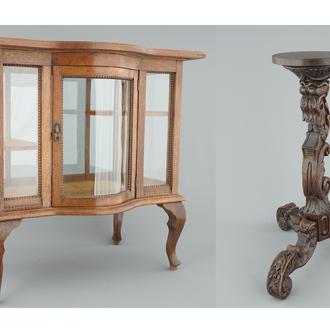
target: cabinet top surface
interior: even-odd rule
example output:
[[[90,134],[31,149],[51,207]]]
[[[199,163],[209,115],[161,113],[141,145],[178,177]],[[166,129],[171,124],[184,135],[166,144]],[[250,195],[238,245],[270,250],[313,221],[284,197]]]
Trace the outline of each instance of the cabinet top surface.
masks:
[[[272,56],[272,63],[287,66],[301,67],[304,66],[330,66],[330,51],[301,51],[299,52],[289,52],[276,54]]]
[[[205,53],[196,51],[183,51],[179,50],[157,49],[134,45],[117,43],[84,41],[51,41],[27,39],[4,38],[0,37],[0,48],[13,49],[23,49],[38,50],[59,51],[82,52],[92,51],[114,53],[125,55],[150,57],[157,58],[168,58],[180,60],[189,60],[202,59],[206,57]]]

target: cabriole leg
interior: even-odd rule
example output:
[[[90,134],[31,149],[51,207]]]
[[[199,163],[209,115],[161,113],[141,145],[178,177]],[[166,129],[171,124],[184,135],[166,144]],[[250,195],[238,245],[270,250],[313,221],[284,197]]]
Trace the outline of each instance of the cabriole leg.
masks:
[[[113,234],[112,238],[114,242],[115,245],[118,245],[121,240],[122,240],[121,231],[122,224],[124,212],[116,214],[113,215]]]
[[[3,257],[5,250],[4,246],[4,242],[11,232],[11,231],[17,227],[21,224],[21,220],[15,220],[11,221],[1,221],[0,224],[0,292],[1,290],[2,279],[3,271]]]
[[[181,201],[176,203],[157,204],[158,206],[164,209],[169,216],[169,220],[167,223],[169,230],[169,232],[166,246],[166,250],[170,265],[170,270],[176,270],[181,263],[177,257],[176,252],[176,245],[184,226],[186,219],[186,213],[185,208]]]

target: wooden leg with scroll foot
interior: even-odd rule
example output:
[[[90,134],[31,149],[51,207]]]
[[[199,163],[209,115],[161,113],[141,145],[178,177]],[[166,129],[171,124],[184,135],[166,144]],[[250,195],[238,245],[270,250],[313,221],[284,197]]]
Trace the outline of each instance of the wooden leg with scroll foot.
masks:
[[[186,213],[185,208],[181,201],[176,203],[157,204],[158,206],[164,209],[169,216],[169,220],[167,224],[169,229],[169,232],[166,246],[166,250],[170,265],[170,270],[176,270],[181,263],[177,257],[176,252],[176,245],[184,226],[186,219]]]
[[[14,220],[10,221],[1,221],[0,224],[0,292],[1,290],[2,279],[3,271],[3,257],[5,250],[4,246],[4,242],[11,232],[11,231],[17,227],[21,224],[21,220]]]
[[[114,242],[115,245],[118,245],[121,240],[122,240],[121,231],[122,224],[124,212],[116,214],[113,215],[113,234],[112,238]]]
[[[296,209],[290,213],[290,217],[292,229],[297,232],[298,236],[297,242],[295,246],[289,245],[286,250],[279,253],[275,258],[269,270],[266,287],[269,294],[280,299],[286,299],[290,294],[292,287],[292,281],[289,275],[296,269],[305,265],[313,255],[317,242],[317,222],[305,219],[299,212],[300,211]]]

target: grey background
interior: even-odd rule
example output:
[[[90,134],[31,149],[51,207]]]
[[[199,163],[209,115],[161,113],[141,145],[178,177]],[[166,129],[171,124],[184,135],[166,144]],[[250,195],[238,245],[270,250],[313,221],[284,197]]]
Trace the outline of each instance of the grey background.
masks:
[[[275,215],[278,207],[293,201],[300,207],[304,205],[305,199],[302,190],[302,178],[301,174],[302,158],[301,147],[304,141],[308,125],[303,121],[300,106],[299,79],[289,71],[280,66],[272,64],[271,57],[275,53],[297,51],[329,50],[330,26],[218,26],[216,35],[217,91],[217,152],[216,156],[217,190],[216,212],[217,218],[217,307],[330,307],[330,289],[328,285],[330,278],[330,240],[319,242],[312,258],[304,267],[297,270],[290,276],[293,282],[293,289],[289,297],[284,301],[271,297],[266,290],[266,280],[269,268],[276,255],[290,244],[295,244],[298,236],[293,231],[283,232],[277,225]],[[329,159],[326,159],[326,172],[329,176]]]
[[[4,272],[0,307],[215,307],[215,110],[215,26],[0,26],[0,37],[54,40],[99,41],[125,43],[155,48],[204,51],[207,55],[206,59],[184,63],[181,138],[179,193],[186,197],[187,222],[177,247],[177,253],[182,264],[175,273],[169,270],[165,247],[168,230],[166,224],[168,218],[164,211],[156,206],[139,207],[125,213],[122,231],[123,239],[119,246],[112,245],[112,216],[98,217],[54,217],[23,220],[21,226],[13,231],[5,243]]]

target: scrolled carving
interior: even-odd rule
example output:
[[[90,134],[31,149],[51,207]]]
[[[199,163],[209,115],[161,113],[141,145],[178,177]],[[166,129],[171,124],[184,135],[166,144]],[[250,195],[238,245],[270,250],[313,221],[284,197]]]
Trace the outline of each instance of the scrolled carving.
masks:
[[[299,211],[299,209],[296,205],[295,203],[289,203],[277,209],[277,215],[276,213],[277,222],[280,228],[284,231],[286,231],[292,228],[292,221],[290,217],[290,216],[293,211],[294,213]]]
[[[328,118],[323,118],[323,116],[329,114],[329,108],[327,103],[326,98],[329,88],[329,81],[324,81],[320,83],[316,82],[306,81],[300,80],[300,93],[303,95],[301,99],[300,106],[303,113],[303,120],[310,124],[308,131],[314,131],[322,136],[323,139],[325,140],[329,130]]]
[[[270,295],[282,299],[286,299],[291,292],[292,286],[292,281],[289,275],[296,269],[305,265],[313,255],[317,242],[317,223],[298,216],[295,219],[295,226],[292,228],[297,230],[298,236],[297,242],[295,246],[289,245],[286,250],[279,253],[275,258],[269,270],[266,286]]]
[[[303,177],[303,190],[306,197],[306,204],[303,209],[303,213],[314,214],[319,214],[330,211],[330,206],[327,195],[330,189],[330,179],[325,176],[324,157],[328,155],[330,151],[330,145],[325,142],[329,132],[329,107],[326,99],[329,89],[329,81],[325,80],[323,75],[323,80],[312,80],[306,77],[306,69],[300,69],[295,69],[296,73],[301,70],[300,77],[305,79],[300,81],[300,92],[302,95],[300,106],[303,113],[303,120],[308,123],[308,129],[305,142],[302,147],[303,151],[303,167],[302,171]],[[321,79],[321,75],[322,71],[317,71],[319,75],[314,75]],[[310,77],[314,77],[309,69],[308,73]]]

